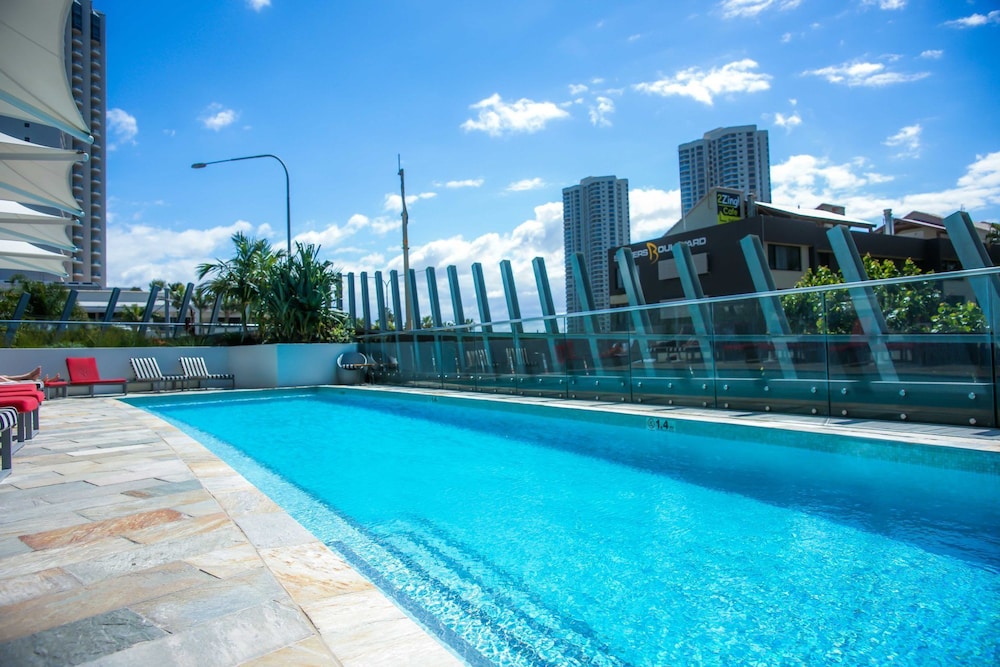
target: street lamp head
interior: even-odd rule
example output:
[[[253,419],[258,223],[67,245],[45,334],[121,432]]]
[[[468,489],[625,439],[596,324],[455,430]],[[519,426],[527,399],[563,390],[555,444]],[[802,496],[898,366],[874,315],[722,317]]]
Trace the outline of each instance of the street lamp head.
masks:
[[[202,162],[196,162],[198,163],[193,163],[191,166],[192,169],[201,169],[207,167],[206,163]]]

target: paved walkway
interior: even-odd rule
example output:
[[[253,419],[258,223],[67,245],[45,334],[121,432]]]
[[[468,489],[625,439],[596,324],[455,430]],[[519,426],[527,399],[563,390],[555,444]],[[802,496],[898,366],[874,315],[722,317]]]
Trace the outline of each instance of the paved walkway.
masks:
[[[460,665],[456,658],[325,546],[231,468],[178,429],[145,412],[109,398],[49,400],[42,408],[42,431],[15,456],[13,473],[0,484],[0,665],[198,665],[402,665]]]
[[[15,456],[13,473],[0,484],[0,665],[307,665],[443,666],[461,663],[344,562],[224,462],[176,428],[143,411],[109,398],[46,401],[42,411],[42,432]],[[627,411],[721,422],[749,422],[805,431],[822,430],[1000,452],[1000,430],[808,418],[574,401],[555,401],[473,394],[471,398],[543,403],[581,409]]]

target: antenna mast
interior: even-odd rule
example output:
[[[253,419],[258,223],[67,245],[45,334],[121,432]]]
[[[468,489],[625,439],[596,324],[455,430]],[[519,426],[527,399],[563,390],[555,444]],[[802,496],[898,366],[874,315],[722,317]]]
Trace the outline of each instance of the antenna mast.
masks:
[[[405,194],[404,171],[401,165],[401,158],[397,153],[398,174],[400,178],[400,185],[402,205],[402,239],[404,286],[405,310],[405,321],[404,330],[409,330],[413,329],[412,315],[410,283],[408,249],[408,214],[406,206]]]

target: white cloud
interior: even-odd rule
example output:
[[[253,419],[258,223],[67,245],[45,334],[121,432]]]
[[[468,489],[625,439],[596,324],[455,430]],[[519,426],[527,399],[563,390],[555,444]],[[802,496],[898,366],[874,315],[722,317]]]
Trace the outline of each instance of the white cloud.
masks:
[[[896,147],[900,147],[902,151],[898,157],[918,157],[920,153],[920,136],[923,128],[918,124],[902,127],[896,134],[889,137],[883,142],[885,146]]]
[[[443,319],[454,321],[446,273],[447,266],[454,265],[457,270],[465,317],[480,321],[471,272],[472,262],[482,263],[492,321],[507,320],[506,306],[498,262],[507,258],[511,263],[523,319],[541,316],[541,310],[531,262],[534,257],[542,257],[545,263],[557,312],[565,312],[562,202],[551,202],[534,207],[534,217],[521,223],[510,232],[484,234],[473,239],[467,239],[460,235],[410,247],[409,255],[410,267],[417,267],[418,306],[421,317],[430,314],[427,292],[425,267],[435,267]],[[387,260],[379,254],[377,263],[364,258],[345,262],[345,270],[357,272],[381,270],[386,277],[389,270],[402,271],[402,256],[400,252]],[[371,295],[374,304],[374,289]]]
[[[532,133],[542,130],[550,121],[568,118],[570,114],[552,102],[537,102],[524,98],[511,103],[504,103],[498,93],[469,107],[478,111],[478,119],[467,119],[461,126],[465,131],[482,131],[493,137],[517,133]]]
[[[797,111],[794,111],[793,113],[787,116],[779,112],[775,113],[774,118],[775,125],[782,127],[789,131],[802,123],[801,117]]]
[[[218,103],[212,103],[206,109],[200,119],[204,127],[211,130],[218,131],[234,123],[239,117],[239,113],[231,109],[227,109],[222,105]]]
[[[750,59],[743,59],[706,72],[696,67],[680,71],[672,77],[665,78],[652,82],[635,84],[633,88],[640,92],[665,96],[677,95],[690,97],[707,105],[712,105],[714,96],[737,93],[751,93],[769,90],[772,76],[754,71],[759,63]]]
[[[354,236],[361,230],[373,227],[372,223],[368,217],[360,214],[355,214],[350,217],[347,223],[343,225],[331,224],[322,229],[303,232],[293,236],[293,241],[305,244],[312,244],[331,251],[342,245],[344,241]]]
[[[196,280],[196,268],[200,263],[213,262],[220,258],[228,258],[232,253],[231,236],[237,232],[265,238],[273,234],[269,225],[262,225],[255,228],[250,222],[240,220],[226,226],[219,226],[204,230],[189,230],[178,231],[147,223],[129,225],[111,224],[108,229],[108,247],[114,248],[114,260],[108,264],[112,270],[109,280],[112,285],[146,287],[153,279],[162,279],[168,282],[191,282]]]
[[[108,144],[108,150],[114,151],[120,146],[124,144],[136,145],[135,137],[138,135],[138,130],[136,118],[120,108],[112,108],[107,110],[106,115],[106,119],[111,140]]]
[[[453,189],[458,188],[477,188],[482,186],[484,182],[484,179],[480,178],[478,179],[469,179],[448,181],[444,185],[444,187]]]
[[[1000,24],[1000,10],[994,10],[985,15],[976,13],[969,16],[958,19],[945,22],[946,26],[958,28],[962,29],[967,28],[977,27],[990,24]]]
[[[262,9],[271,5],[271,0],[247,0],[247,5],[253,10],[258,12],[262,10]]]
[[[647,189],[637,188],[629,190],[630,235],[633,240],[639,240],[655,238],[661,236],[669,230],[681,217],[681,201],[679,189],[667,191],[651,188]]]
[[[627,41],[629,42],[633,42],[637,41],[641,38],[641,34],[634,34],[627,37]]]
[[[944,54],[944,50],[926,50],[920,53],[920,57],[926,59],[940,59]]]
[[[546,187],[546,183],[539,176],[531,179],[525,179],[511,183],[506,189],[507,192],[517,192],[535,190]]]
[[[853,87],[857,86],[878,87],[920,80],[928,76],[930,72],[905,73],[895,72],[887,70],[885,64],[881,63],[856,61],[813,70],[806,70],[803,74],[823,77],[830,83],[841,84]]]
[[[781,43],[789,43],[792,39],[792,34],[789,32],[787,32],[782,34],[781,39],[780,38]]]
[[[604,96],[598,96],[593,104],[589,107],[589,117],[592,124],[598,127],[610,127],[612,124],[608,117],[615,111],[615,106],[614,102],[611,98]]]
[[[401,214],[402,210],[402,198],[399,194],[385,194],[383,207],[383,211]],[[414,204],[421,200],[432,199],[438,195],[433,192],[427,192],[411,195],[407,195],[406,201],[408,208]]]
[[[585,84],[571,84],[567,87],[569,88],[570,95],[575,97],[589,90],[589,87]]]
[[[866,5],[878,4],[879,9],[886,10],[897,10],[905,8],[907,0],[865,0]]]
[[[831,164],[828,159],[807,155],[796,155],[771,168],[772,186],[772,199],[775,203],[797,205],[803,208],[813,208],[823,202],[842,204],[846,207],[848,216],[874,221],[879,220],[885,207],[905,214],[912,210],[919,210],[939,215],[947,215],[963,208],[970,211],[1000,205],[1000,151],[989,154],[977,156],[975,160],[957,180],[955,186],[938,191],[913,193],[897,196],[878,194],[877,186],[892,182],[892,177],[867,171],[869,164],[862,158],[844,164]]]
[[[773,9],[782,10],[787,10],[795,8],[801,4],[801,0],[723,0],[720,4],[722,15],[726,18],[745,18],[754,17],[767,10]]]

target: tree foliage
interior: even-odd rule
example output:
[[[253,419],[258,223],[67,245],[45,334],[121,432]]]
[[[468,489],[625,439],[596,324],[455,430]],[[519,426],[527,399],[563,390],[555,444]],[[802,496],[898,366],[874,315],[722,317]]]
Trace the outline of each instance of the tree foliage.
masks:
[[[970,301],[954,305],[947,302],[937,280],[876,286],[873,290],[891,334],[981,331],[986,321],[978,305]],[[792,330],[797,333],[849,334],[857,331],[858,320],[849,291],[845,289],[782,295],[781,300]],[[862,259],[868,279],[875,280],[925,275],[913,261],[907,258],[901,265],[889,260],[877,260],[866,254]],[[822,266],[807,271],[795,286],[796,288],[835,285],[845,283],[842,274]]]
[[[260,312],[260,325],[263,341],[270,342],[300,343],[305,342],[345,342],[350,339],[346,328],[347,316],[335,308],[339,283],[339,274],[330,262],[318,260],[318,246],[296,243],[296,249],[290,257],[282,256],[271,272],[265,288],[261,293]]]
[[[221,295],[223,299],[237,303],[241,314],[242,334],[244,339],[248,334],[248,324],[254,318],[272,270],[284,253],[280,251],[273,251],[266,240],[249,237],[238,231],[232,238],[235,248],[235,254],[231,259],[198,265],[197,272],[199,280],[211,277],[204,285],[205,289],[214,295]]]

